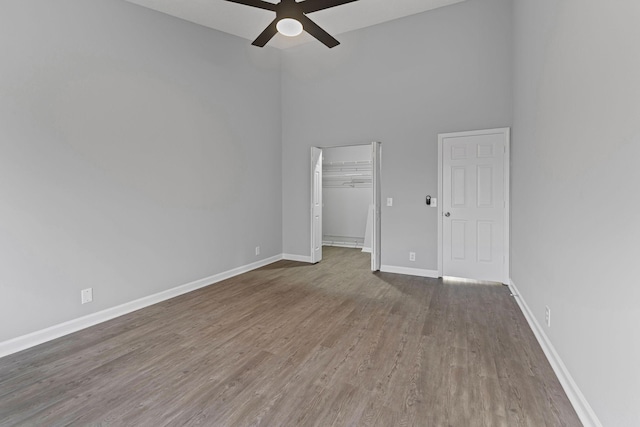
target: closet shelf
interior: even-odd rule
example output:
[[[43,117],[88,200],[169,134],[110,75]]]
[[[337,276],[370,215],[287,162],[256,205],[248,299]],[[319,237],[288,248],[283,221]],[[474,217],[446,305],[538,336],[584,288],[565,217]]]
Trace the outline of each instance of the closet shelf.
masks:
[[[323,166],[351,166],[366,165],[370,165],[372,164],[371,160],[362,160],[358,161],[349,161],[327,162],[323,162]]]
[[[369,160],[353,161],[327,162],[323,163],[323,187],[330,188],[370,188],[372,185],[372,162]]]
[[[372,171],[372,161],[352,161],[350,162],[327,162],[323,163],[323,172],[329,173],[336,172],[357,172]]]
[[[372,185],[372,178],[370,175],[356,174],[351,174],[347,175],[341,175],[327,176],[323,177],[323,187],[327,188],[346,187],[370,188]]]
[[[372,188],[372,182],[352,181],[344,181],[342,182],[324,183],[322,188]]]
[[[326,180],[331,180],[350,179],[367,178],[371,180],[372,176],[371,174],[363,173],[342,173],[332,174],[326,173],[328,174],[323,174],[323,179]]]

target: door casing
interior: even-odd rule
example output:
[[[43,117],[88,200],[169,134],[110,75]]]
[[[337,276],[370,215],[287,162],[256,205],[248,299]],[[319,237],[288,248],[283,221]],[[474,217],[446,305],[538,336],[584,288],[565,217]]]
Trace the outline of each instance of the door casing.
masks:
[[[322,200],[322,171],[323,153],[321,148],[311,147],[311,263],[316,263],[321,261],[322,257],[322,239],[323,235],[322,230],[322,215],[323,211]]]
[[[371,264],[371,271],[379,271],[381,267],[381,179],[381,156],[382,146],[380,142],[372,142],[372,151],[373,199],[372,197],[373,205],[372,243]]]
[[[372,155],[372,169],[373,183],[372,187],[373,195],[372,201],[374,206],[373,213],[371,264],[371,271],[379,271],[381,266],[381,156],[382,144],[379,142],[371,142]],[[310,178],[311,184],[310,188],[311,192],[310,197],[310,250],[311,254],[310,259],[310,263],[316,263],[322,260],[322,235],[320,235],[318,243],[314,223],[317,210],[314,202],[317,201],[317,194],[315,194],[319,183],[320,193],[320,222],[322,218],[322,172],[316,173],[317,160],[319,157],[321,166],[323,152],[322,154],[323,147],[316,147],[311,147],[311,171]],[[330,148],[345,147],[350,145],[341,145],[323,148]],[[370,145],[368,144],[353,144],[356,145]],[[319,243],[319,251],[316,250]]]

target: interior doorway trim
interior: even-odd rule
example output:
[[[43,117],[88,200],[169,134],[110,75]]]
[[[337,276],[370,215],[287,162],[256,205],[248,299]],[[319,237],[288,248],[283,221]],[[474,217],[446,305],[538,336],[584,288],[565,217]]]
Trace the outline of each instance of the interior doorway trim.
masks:
[[[439,202],[437,208],[438,244],[437,261],[439,278],[443,276],[443,223],[444,219],[443,206],[443,154],[443,142],[445,138],[486,135],[501,133],[505,135],[504,178],[504,254],[505,257],[503,275],[503,283],[508,284],[510,279],[510,127],[501,128],[438,134],[438,198]]]
[[[320,200],[320,221],[322,221],[322,170],[318,175],[317,170],[318,159],[322,163],[323,153],[324,149],[361,146],[371,146],[372,172],[372,193],[373,215],[371,247],[371,270],[375,272],[381,270],[381,159],[382,143],[378,141],[374,141],[370,143],[337,145],[320,147],[318,146],[311,146],[310,179],[310,216],[310,255],[309,259],[312,264],[321,261],[322,257],[322,236],[319,237],[321,241],[317,241],[318,236],[314,222],[317,211],[316,201]],[[319,199],[316,193],[319,187],[320,193]],[[315,250],[319,244],[320,252]],[[320,180],[319,184],[316,180]]]

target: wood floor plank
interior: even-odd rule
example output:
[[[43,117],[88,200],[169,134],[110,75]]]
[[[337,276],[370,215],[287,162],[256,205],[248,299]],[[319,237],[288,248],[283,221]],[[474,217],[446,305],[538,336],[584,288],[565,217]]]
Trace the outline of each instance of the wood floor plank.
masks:
[[[0,360],[0,426],[33,425],[181,426],[186,425],[221,426],[580,426],[579,421],[524,317],[504,286],[478,285],[369,271],[370,257],[355,249],[325,248],[323,262],[314,265],[281,261],[4,358]]]

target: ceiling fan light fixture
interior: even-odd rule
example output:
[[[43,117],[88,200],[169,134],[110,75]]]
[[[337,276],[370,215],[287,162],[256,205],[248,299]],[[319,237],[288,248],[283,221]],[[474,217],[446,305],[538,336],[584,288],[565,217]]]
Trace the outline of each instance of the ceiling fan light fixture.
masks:
[[[251,44],[258,47],[264,47],[278,32],[286,36],[294,37],[300,34],[304,31],[309,35],[315,38],[330,49],[341,44],[336,39],[307,16],[308,14],[331,8],[345,4],[354,2],[359,0],[279,0],[278,3],[273,3],[272,0],[267,1],[263,0],[226,0],[226,1],[240,4],[272,12],[275,12],[275,17],[263,31],[258,36]]]
[[[294,19],[290,18],[283,18],[277,22],[276,27],[278,32],[284,35],[289,37],[293,37],[297,36],[301,34],[303,30],[303,25],[298,21]]]

